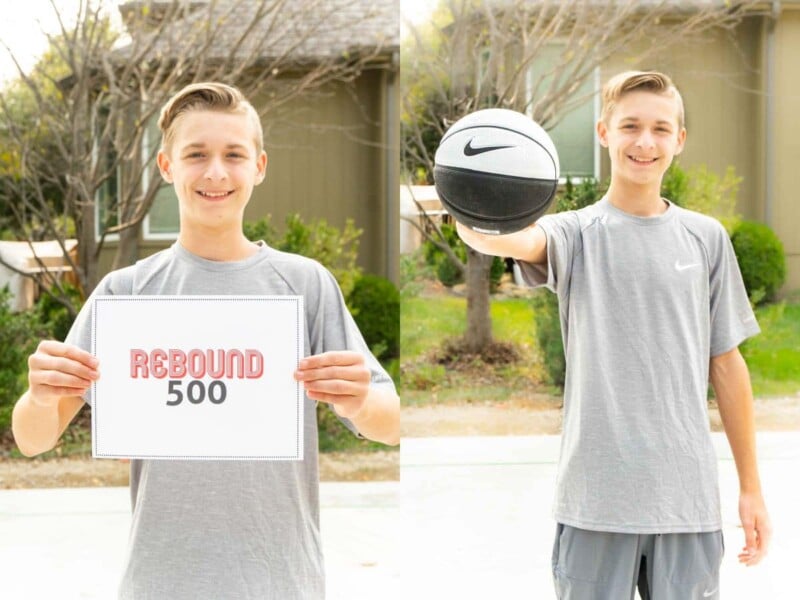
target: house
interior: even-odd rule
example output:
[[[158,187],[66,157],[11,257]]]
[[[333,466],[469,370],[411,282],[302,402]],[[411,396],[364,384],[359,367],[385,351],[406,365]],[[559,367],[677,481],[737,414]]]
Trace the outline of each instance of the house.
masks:
[[[42,274],[45,270],[52,278],[74,285],[76,284],[72,268],[64,256],[69,256],[73,264],[77,259],[77,239],[65,239],[63,248],[58,241],[29,242],[25,241],[0,241],[0,290],[7,285],[10,293],[9,304],[11,311],[21,311],[31,308],[41,293],[38,282],[48,283],[47,279],[35,279],[30,276]]]
[[[783,241],[789,274],[783,292],[800,289],[800,206],[794,195],[800,187],[800,171],[795,164],[800,148],[800,83],[796,61],[800,53],[800,0],[750,3],[741,21],[730,30],[713,29],[696,38],[644,55],[650,40],[620,46],[588,76],[578,88],[570,92],[572,106],[560,114],[556,125],[547,128],[559,151],[562,176],[606,178],[611,174],[607,152],[599,145],[593,132],[600,110],[599,91],[604,81],[618,72],[635,69],[656,69],[668,73],[682,92],[686,108],[687,143],[679,164],[685,169],[704,163],[711,171],[722,175],[730,164],[743,179],[737,195],[738,211],[744,218],[768,224]],[[570,52],[568,28],[540,48],[513,92],[514,99],[535,102],[535,80],[548,81],[548,70]],[[505,60],[493,59],[488,50],[476,49],[475,34],[463,34],[463,30],[451,26],[448,35],[463,35],[462,55],[476,57],[462,67],[462,76],[477,88],[486,68],[504,69],[505,77],[521,64],[519,56],[514,55],[512,35]],[[681,0],[668,4],[671,10],[658,25],[665,31],[676,22],[692,18],[698,9],[721,3],[692,0]],[[599,13],[611,4],[608,0],[594,0],[579,6],[593,6]],[[660,3],[650,0],[632,5],[631,10],[646,11]],[[499,11],[511,3],[498,0],[492,4]],[[531,2],[524,6],[533,12],[538,2]],[[480,24],[482,16],[478,11],[474,21]],[[487,98],[496,91],[487,87]],[[732,11],[735,3],[726,4]]]
[[[392,0],[313,0],[271,4],[281,11],[269,30],[256,33],[264,38],[256,48],[249,42],[239,45],[239,40],[255,21],[262,4],[256,0],[229,3],[194,0],[186,4],[182,17],[161,27],[145,60],[169,66],[176,52],[186,53],[187,32],[195,33],[214,24],[220,26],[212,47],[203,50],[204,62],[228,59],[231,53],[261,52],[253,62],[253,69],[274,69],[276,55],[291,58],[280,63],[288,78],[299,77],[330,57],[369,56],[351,82],[331,81],[268,112],[263,124],[269,162],[265,182],[256,188],[244,218],[253,221],[269,215],[280,230],[286,216],[298,212],[306,222],[322,219],[341,228],[349,217],[364,231],[360,239],[359,263],[364,270],[397,280],[399,221],[399,93],[398,84],[399,18],[397,3]],[[177,201],[171,188],[165,185],[159,190],[151,210],[142,225],[138,243],[140,258],[169,246],[176,238],[178,225]],[[132,36],[149,36],[175,3],[135,1],[122,4],[119,9]],[[112,235],[105,242],[99,265],[103,273],[111,269],[117,243]],[[260,112],[274,90],[267,85],[251,100]],[[123,63],[131,46],[118,49],[116,58]],[[153,125],[149,144],[157,143],[158,132]],[[323,25],[315,12],[328,11]]]

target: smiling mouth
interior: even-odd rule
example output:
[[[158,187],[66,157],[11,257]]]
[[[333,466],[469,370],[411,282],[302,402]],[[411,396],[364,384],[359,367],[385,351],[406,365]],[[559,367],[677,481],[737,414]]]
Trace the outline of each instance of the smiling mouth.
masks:
[[[233,190],[216,192],[206,191],[197,190],[196,193],[205,198],[212,201],[224,199],[230,196],[233,192]]]
[[[627,157],[637,164],[647,165],[652,164],[658,160],[657,158],[644,158],[636,157],[629,155]]]

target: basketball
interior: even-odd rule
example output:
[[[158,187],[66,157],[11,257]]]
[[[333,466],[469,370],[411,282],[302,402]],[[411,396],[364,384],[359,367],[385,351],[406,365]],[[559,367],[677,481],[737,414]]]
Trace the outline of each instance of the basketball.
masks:
[[[526,228],[544,214],[555,196],[559,174],[559,163],[556,149],[551,139],[544,129],[524,114],[506,109],[483,109],[465,116],[452,125],[443,136],[435,155],[434,180],[440,200],[449,213],[459,222],[480,233],[493,234],[507,234]]]

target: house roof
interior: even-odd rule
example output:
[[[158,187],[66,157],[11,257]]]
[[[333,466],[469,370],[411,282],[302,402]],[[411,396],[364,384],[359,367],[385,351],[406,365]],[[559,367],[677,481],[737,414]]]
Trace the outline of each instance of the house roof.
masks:
[[[399,13],[397,0],[290,0],[284,3],[274,0],[267,0],[266,7],[278,5],[275,15],[268,11],[260,30],[258,24],[236,51],[236,56],[250,56],[254,49],[260,48],[259,58],[266,60],[277,57],[287,57],[302,63],[332,58],[348,53],[376,52],[387,55],[399,47]],[[227,1],[193,0],[184,4],[183,18],[177,19],[160,30],[150,53],[152,59],[162,59],[183,55],[194,46],[202,46],[210,23],[221,22],[213,45],[204,52],[207,59],[228,59],[231,50],[257,17],[262,0],[231,0]],[[120,5],[120,11],[132,37],[156,35],[159,19],[168,13],[174,1],[137,1]],[[130,53],[132,49],[130,45],[118,49],[121,59]],[[147,18],[137,20],[146,4]]]

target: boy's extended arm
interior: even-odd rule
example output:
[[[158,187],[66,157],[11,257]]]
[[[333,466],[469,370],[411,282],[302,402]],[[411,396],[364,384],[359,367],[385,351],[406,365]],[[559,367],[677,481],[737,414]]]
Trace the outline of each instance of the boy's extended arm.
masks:
[[[53,341],[42,341],[29,360],[29,388],[16,403],[12,415],[12,432],[20,451],[27,456],[33,456],[52,449],[66,428],[84,404],[82,396],[92,381],[98,377],[96,360],[88,353],[76,347]]]
[[[363,355],[350,351],[333,351],[307,357],[302,360],[294,376],[303,383],[309,399],[330,403],[339,415],[350,420],[356,428],[364,437],[390,445],[397,445],[400,439],[399,424],[400,403],[399,398],[394,392],[370,385],[371,374],[365,363]]]
[[[514,233],[502,235],[481,234],[457,222],[457,231],[462,240],[472,248],[484,254],[511,258],[534,264],[544,264],[547,259],[547,241],[546,236],[542,228],[535,225]]]
[[[762,494],[756,459],[755,431],[752,392],[747,366],[737,347],[728,352],[711,358],[710,369],[710,378],[715,391],[722,421],[734,458],[740,484],[739,512],[745,535],[745,546],[738,560],[748,565],[756,565],[767,552],[771,535],[771,525]]]

